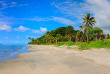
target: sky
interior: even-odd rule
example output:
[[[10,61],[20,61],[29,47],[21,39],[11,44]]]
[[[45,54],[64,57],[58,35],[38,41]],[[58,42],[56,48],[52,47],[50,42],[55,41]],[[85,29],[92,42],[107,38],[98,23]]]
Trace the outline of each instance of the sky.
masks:
[[[65,27],[69,25],[72,25],[76,31],[77,30],[78,30],[80,25],[82,25],[83,24],[81,19],[83,16],[84,15],[88,13],[92,13],[90,14],[95,17],[97,22],[95,26],[93,27],[99,27],[103,29],[105,34],[110,33],[110,12],[110,1],[108,0],[0,0],[0,43],[7,44],[26,44],[29,42],[28,37],[37,38],[38,38],[46,33],[46,31],[50,31],[55,29],[59,27]]]

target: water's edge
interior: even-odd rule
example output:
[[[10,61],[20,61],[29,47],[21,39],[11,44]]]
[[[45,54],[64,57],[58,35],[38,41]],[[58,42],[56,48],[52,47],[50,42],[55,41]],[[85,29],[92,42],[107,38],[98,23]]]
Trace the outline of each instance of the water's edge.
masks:
[[[11,55],[9,55],[5,57],[0,57],[0,62],[1,62],[14,59],[19,58],[18,55],[24,53],[29,53],[31,51],[27,49],[31,48],[31,46],[25,45],[24,46],[24,47],[20,49],[17,49],[17,50],[13,52],[12,50]],[[5,51],[8,53],[10,52]],[[0,53],[1,53],[1,52],[0,51]]]

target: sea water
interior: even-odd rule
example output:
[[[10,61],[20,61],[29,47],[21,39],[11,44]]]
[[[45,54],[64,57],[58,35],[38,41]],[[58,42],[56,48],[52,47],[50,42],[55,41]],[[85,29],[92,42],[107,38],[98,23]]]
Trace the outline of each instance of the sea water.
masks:
[[[26,49],[30,47],[29,46],[21,45],[0,45],[0,62],[13,59],[18,58],[17,55],[21,53],[28,53],[30,51]]]

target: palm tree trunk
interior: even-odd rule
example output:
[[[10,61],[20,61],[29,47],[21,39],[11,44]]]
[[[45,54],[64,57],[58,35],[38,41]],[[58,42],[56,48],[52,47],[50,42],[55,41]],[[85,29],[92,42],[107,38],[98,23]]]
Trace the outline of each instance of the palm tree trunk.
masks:
[[[50,39],[50,43],[51,45],[51,41]]]
[[[71,40],[71,35],[70,37],[70,42]]]
[[[56,40],[56,45],[57,43],[57,38]]]
[[[97,35],[96,37],[96,41],[98,39]]]
[[[84,31],[83,33],[83,42],[84,40]]]
[[[87,42],[89,42],[88,30],[88,26],[87,29]]]
[[[78,38],[76,34],[76,44],[78,42]]]

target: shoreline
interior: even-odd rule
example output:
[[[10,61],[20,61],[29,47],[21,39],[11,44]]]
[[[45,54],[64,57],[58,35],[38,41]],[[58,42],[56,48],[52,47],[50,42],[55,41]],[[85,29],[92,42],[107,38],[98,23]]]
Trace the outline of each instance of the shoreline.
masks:
[[[7,53],[4,52],[6,51],[1,52],[6,54],[11,53],[9,55],[2,58],[0,58],[0,62],[2,62],[14,59],[19,58],[18,55],[20,54],[27,53],[31,52],[27,49],[31,47],[27,45],[23,45],[23,47],[19,49],[16,49],[16,51],[7,51],[5,52],[9,52]]]
[[[93,54],[89,51],[89,52],[85,50],[84,52],[82,51],[78,51],[75,49],[67,49],[67,46],[62,46],[58,47],[52,46],[34,45],[28,45],[32,47],[27,50],[31,51],[28,53],[23,53],[18,55],[19,58],[14,59],[2,62],[0,62],[0,73],[3,74],[83,74],[81,73],[88,74],[110,74],[110,66],[108,65],[106,65],[94,62],[93,60],[86,58],[83,57],[85,56],[81,56],[85,54],[85,53],[89,53]],[[99,53],[99,52],[100,51],[96,52]]]

